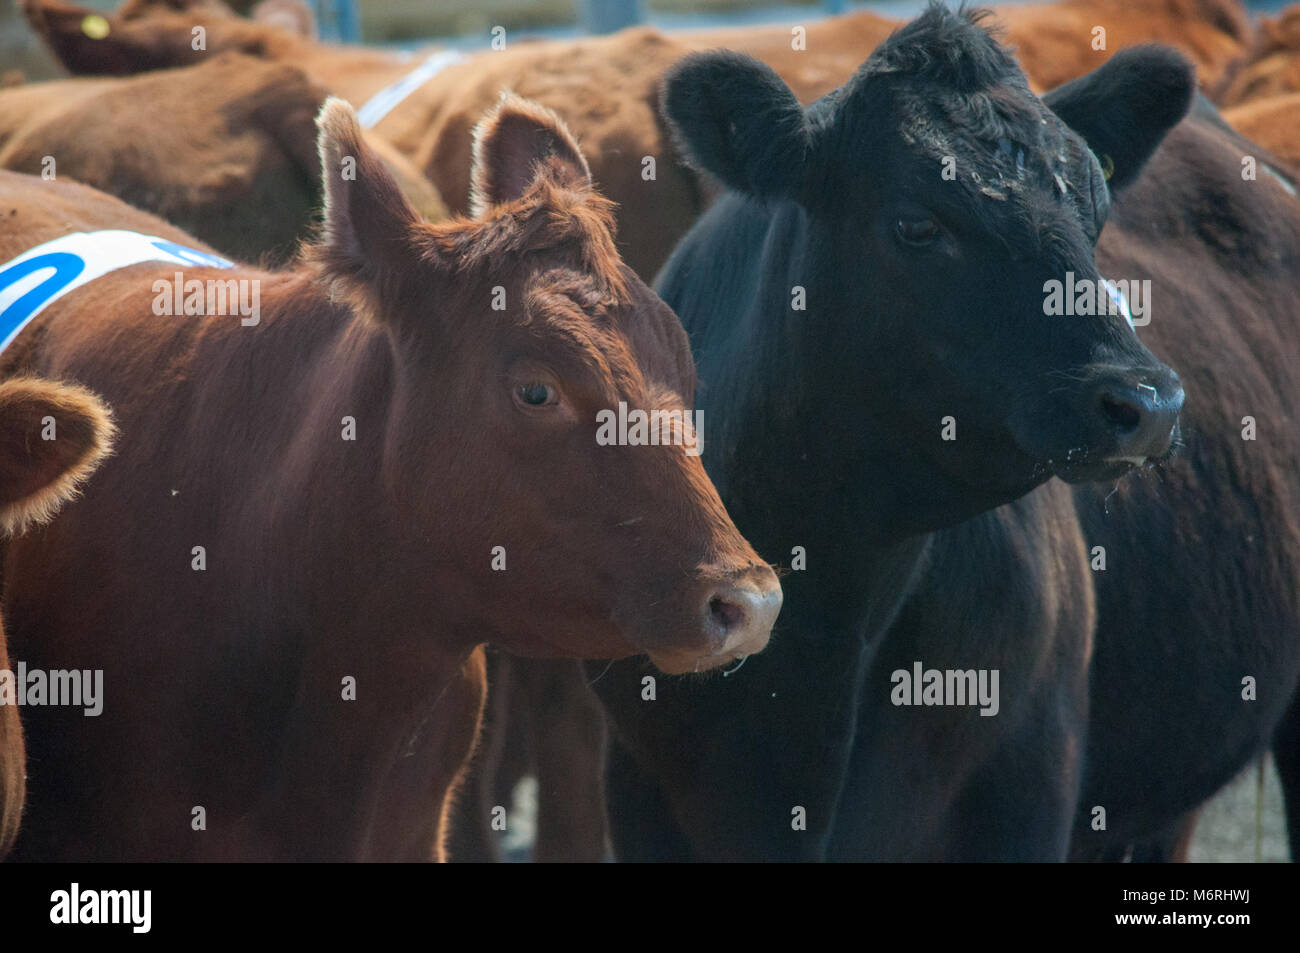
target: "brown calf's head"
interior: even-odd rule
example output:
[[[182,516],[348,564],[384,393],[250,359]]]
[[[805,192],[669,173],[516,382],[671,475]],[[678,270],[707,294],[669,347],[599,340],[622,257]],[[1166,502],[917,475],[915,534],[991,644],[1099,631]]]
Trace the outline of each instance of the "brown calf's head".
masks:
[[[480,636],[522,654],[612,657],[646,651],[666,672],[704,670],[764,648],[782,599],[776,578],[734,527],[700,462],[696,429],[688,424],[695,375],[687,339],[675,315],[620,261],[612,234],[612,204],[594,192],[586,162],[568,131],[554,113],[508,95],[477,128],[474,173],[476,218],[434,225],[421,221],[365,146],[350,107],[331,99],[319,118],[327,208],[323,240],[308,252],[333,292],[385,329],[393,342],[397,382],[382,453],[384,481],[420,547],[460,555],[459,585],[489,631]]]
[[[244,19],[219,0],[131,0],[113,14],[62,0],[20,0],[25,17],[58,60],[73,74],[126,75],[157,69],[193,65],[215,53],[235,51],[257,56],[272,56],[272,48],[282,51],[302,39],[309,27],[304,23],[299,30],[286,29],[285,17],[271,14],[263,19]]]

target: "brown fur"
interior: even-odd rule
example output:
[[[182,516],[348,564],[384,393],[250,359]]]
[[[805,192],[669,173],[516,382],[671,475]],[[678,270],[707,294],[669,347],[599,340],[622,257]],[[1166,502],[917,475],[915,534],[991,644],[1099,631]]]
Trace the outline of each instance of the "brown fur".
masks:
[[[998,21],[1004,26],[1006,40],[1014,49],[1034,89],[1045,92],[1098,67],[1120,49],[1146,43],[1160,43],[1174,47],[1186,55],[1197,68],[1198,81],[1205,90],[1214,87],[1231,61],[1243,53],[1251,34],[1247,13],[1237,0],[1061,0],[1048,4],[1015,5],[995,8]],[[1096,52],[1091,48],[1093,26],[1106,28],[1106,50]]]
[[[109,411],[94,395],[79,387],[31,378],[0,381],[0,536],[16,535],[35,525],[47,523],[64,503],[71,499],[111,449],[114,431]],[[26,790],[26,761],[21,722],[17,706],[0,705],[0,860],[6,856],[18,833]],[[0,670],[12,671],[3,622],[0,617]],[[56,428],[54,440],[43,440],[46,418],[52,418]]]
[[[283,28],[273,17],[270,21],[244,19],[220,2],[128,2],[116,13],[102,13],[109,25],[109,34],[98,41],[87,36],[81,27],[86,15],[102,12],[62,0],[19,0],[26,18],[57,58],[74,74],[129,75],[149,70],[195,65],[223,52],[237,52],[298,66],[315,78],[330,77],[334,91],[347,90],[349,96],[369,97],[403,76],[414,65],[387,51],[325,44],[298,31]],[[195,50],[192,44],[194,27],[204,26],[206,50]]]
[[[1241,54],[1250,34],[1246,13],[1236,0],[1058,0],[1052,3],[995,6],[996,17],[1035,89],[1048,90],[1097,68],[1120,48],[1158,41],[1178,48],[1196,63],[1203,86],[1212,87],[1232,60]],[[747,53],[771,65],[805,104],[842,85],[873,49],[904,22],[863,10],[806,23],[806,49],[793,50],[791,26],[765,26],[679,34],[676,38],[696,49],[727,48]],[[1091,48],[1093,26],[1106,27],[1107,50],[1095,51]]]
[[[1234,107],[1290,93],[1300,92],[1300,10],[1300,6],[1292,4],[1274,18],[1262,18],[1248,50],[1230,66],[1213,91],[1214,98],[1221,106]]]
[[[1293,171],[1300,171],[1300,92],[1292,93],[1251,100],[1241,105],[1226,109],[1222,113],[1224,119],[1246,138],[1265,147],[1277,157],[1290,164]]]
[[[320,195],[320,171],[314,145],[314,118],[326,93],[296,67],[231,52],[191,67],[126,78],[84,78],[40,83],[0,92],[0,167],[41,175],[47,155],[55,160],[55,175],[85,182],[168,219],[233,259],[285,261],[313,228]],[[379,151],[409,198],[426,217],[437,219],[447,214],[431,185],[399,154],[384,143]]]
[[[0,536],[15,536],[52,519],[62,505],[77,495],[79,488],[111,451],[114,429],[108,409],[84,388],[22,378],[0,382],[0,419],[3,423],[0,463]],[[54,418],[55,438],[49,441],[39,437],[46,417]]]
[[[223,272],[261,282],[262,322],[249,329],[228,318],[159,319],[150,312],[152,282],[176,269],[145,264],[112,273],[51,304],[6,352],[3,371],[60,372],[93,386],[112,401],[123,437],[83,502],[44,533],[14,542],[5,556],[4,601],[14,648],[47,667],[103,668],[111,700],[100,717],[59,721],[58,713],[33,709],[26,726],[31,769],[28,815],[15,849],[20,858],[442,858],[449,798],[473,745],[484,701],[483,641],[526,655],[601,658],[645,651],[671,672],[712,667],[766,642],[764,613],[720,647],[706,609],[718,595],[743,586],[775,596],[775,578],[731,524],[699,461],[675,447],[596,447],[594,411],[620,399],[635,407],[694,394],[693,366],[681,324],[614,256],[608,205],[556,144],[566,137],[557,119],[507,100],[482,130],[489,181],[527,183],[473,221],[422,222],[364,142],[350,109],[333,100],[319,118],[328,207],[323,235],[291,273]],[[0,172],[0,202],[16,210],[0,240],[2,257],[89,223],[177,236],[177,229],[86,188]],[[553,383],[554,407],[516,408],[518,384]],[[356,415],[357,443],[338,439],[343,414]],[[490,571],[491,548],[506,546],[509,572]],[[356,701],[340,701],[341,677],[356,677]],[[190,569],[193,545],[208,551],[206,572]],[[206,831],[189,827],[194,805],[207,810]],[[338,174],[341,157],[356,158],[355,179]],[[507,310],[492,311],[493,288],[505,289]]]

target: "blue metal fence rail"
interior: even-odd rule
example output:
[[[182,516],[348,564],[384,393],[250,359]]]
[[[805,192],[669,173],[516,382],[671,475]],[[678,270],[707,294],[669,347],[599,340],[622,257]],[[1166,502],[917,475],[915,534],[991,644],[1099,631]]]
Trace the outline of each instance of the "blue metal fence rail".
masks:
[[[308,0],[316,18],[321,37],[329,41],[359,43],[361,39],[359,8],[357,0]]]
[[[578,22],[584,31],[593,34],[608,34],[646,21],[646,0],[577,0]],[[321,38],[336,42],[361,42],[360,20],[358,0],[307,0],[316,16]],[[849,0],[821,0],[822,10],[831,15],[846,12]]]

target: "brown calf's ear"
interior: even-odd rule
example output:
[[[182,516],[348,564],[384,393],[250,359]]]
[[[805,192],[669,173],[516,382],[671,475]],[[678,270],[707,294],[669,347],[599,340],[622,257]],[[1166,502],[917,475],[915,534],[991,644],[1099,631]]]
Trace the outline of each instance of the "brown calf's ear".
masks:
[[[352,107],[341,98],[329,97],[317,117],[318,143],[325,204],[321,240],[309,250],[309,257],[323,266],[327,279],[342,283],[346,292],[381,297],[401,268],[415,260],[410,230],[420,219],[379,157],[368,147]]]
[[[110,451],[115,430],[108,409],[93,394],[77,386],[32,379],[16,379],[0,384],[0,536],[20,533],[29,526],[50,520],[62,504],[75,495],[79,486]]]
[[[590,185],[591,173],[574,137],[556,114],[541,105],[505,92],[497,106],[482,119],[474,131],[471,207],[474,215],[479,218],[490,206],[520,198],[541,174],[551,175],[559,184],[569,186]]]

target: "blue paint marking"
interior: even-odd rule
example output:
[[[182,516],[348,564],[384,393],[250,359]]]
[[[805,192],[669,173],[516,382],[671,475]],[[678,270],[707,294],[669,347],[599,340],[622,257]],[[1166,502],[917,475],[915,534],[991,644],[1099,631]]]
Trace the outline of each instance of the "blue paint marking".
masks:
[[[0,343],[7,344],[10,339],[43,303],[51,299],[85,270],[85,262],[79,257],[67,252],[51,252],[21,262],[0,272],[0,292],[19,280],[44,269],[52,269],[52,274],[31,290],[25,293],[0,314]]]
[[[151,244],[155,247],[195,266],[204,267],[229,268],[233,264],[224,258],[196,250],[164,239],[155,239]]]
[[[0,351],[4,350],[33,318],[51,303],[79,287],[113,271],[144,262],[162,262],[204,268],[232,268],[233,263],[219,256],[188,247],[160,237],[124,230],[107,230],[67,233],[33,248],[0,266]]]

